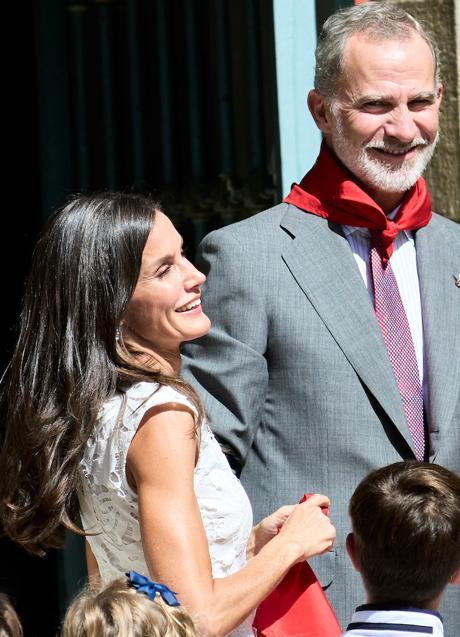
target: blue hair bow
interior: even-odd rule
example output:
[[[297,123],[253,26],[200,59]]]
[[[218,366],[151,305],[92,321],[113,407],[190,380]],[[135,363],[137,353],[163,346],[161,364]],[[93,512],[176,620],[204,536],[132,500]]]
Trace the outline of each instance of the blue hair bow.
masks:
[[[181,606],[175,595],[167,586],[157,583],[142,575],[134,571],[129,571],[126,575],[131,586],[136,589],[137,592],[146,594],[152,602],[154,600],[156,593],[159,593],[163,601],[170,606]]]

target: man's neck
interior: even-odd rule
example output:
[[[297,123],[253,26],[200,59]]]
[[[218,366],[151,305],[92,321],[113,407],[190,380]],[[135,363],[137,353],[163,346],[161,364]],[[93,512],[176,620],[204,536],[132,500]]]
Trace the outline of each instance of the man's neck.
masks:
[[[421,610],[426,610],[437,611],[439,607],[441,599],[441,594],[434,599],[422,604],[419,603],[415,604],[412,602],[401,602],[402,605],[412,608],[417,608]],[[367,600],[367,604],[372,604],[377,606],[381,605],[388,604],[388,601],[384,602],[380,600],[375,599],[368,595]]]
[[[374,191],[368,190],[367,192],[382,209],[386,215],[396,208],[402,201],[404,197],[405,193],[398,192],[392,193],[378,193]]]

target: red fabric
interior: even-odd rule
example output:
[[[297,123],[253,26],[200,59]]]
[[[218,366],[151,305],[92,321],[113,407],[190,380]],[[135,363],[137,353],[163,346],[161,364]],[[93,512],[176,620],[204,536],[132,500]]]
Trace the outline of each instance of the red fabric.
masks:
[[[304,561],[293,566],[280,583],[257,608],[253,624],[257,637],[339,637],[342,632],[334,613],[311,567]],[[300,501],[304,501],[310,495],[306,493]],[[327,515],[327,508],[323,511]]]
[[[380,237],[380,254],[384,262],[392,256],[394,239],[400,230],[415,230],[428,224],[432,215],[431,200],[424,180],[421,176],[415,184],[406,194],[394,220],[389,220],[380,206],[360,187],[351,173],[337,160],[323,140],[320,153],[315,164],[298,185],[294,183],[289,194],[284,200],[303,210],[340,224],[369,228],[375,234]]]

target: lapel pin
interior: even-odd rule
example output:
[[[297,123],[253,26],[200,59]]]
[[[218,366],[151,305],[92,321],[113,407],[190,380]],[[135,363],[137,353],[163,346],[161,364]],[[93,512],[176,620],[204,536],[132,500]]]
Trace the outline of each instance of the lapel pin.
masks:
[[[454,276],[455,282],[456,287],[460,288],[460,274],[456,275],[458,276]]]

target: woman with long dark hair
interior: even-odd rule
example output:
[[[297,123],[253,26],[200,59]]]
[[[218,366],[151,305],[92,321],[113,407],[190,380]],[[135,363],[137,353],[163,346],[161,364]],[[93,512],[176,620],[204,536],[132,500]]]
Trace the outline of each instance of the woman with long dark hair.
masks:
[[[317,494],[302,505],[283,507],[253,527],[250,502],[207,425],[200,402],[192,387],[180,378],[180,343],[203,335],[209,328],[209,320],[201,309],[200,286],[205,278],[183,255],[181,237],[155,202],[139,194],[105,193],[96,196],[78,196],[53,217],[37,243],[22,309],[19,336],[4,385],[6,429],[0,462],[0,508],[2,525],[10,538],[38,556],[51,547],[61,547],[67,530],[86,533],[89,572],[107,582],[132,569],[170,586],[206,635],[251,635],[251,615],[256,605],[271,591],[293,564],[330,549],[336,530],[320,510],[329,500]]]

